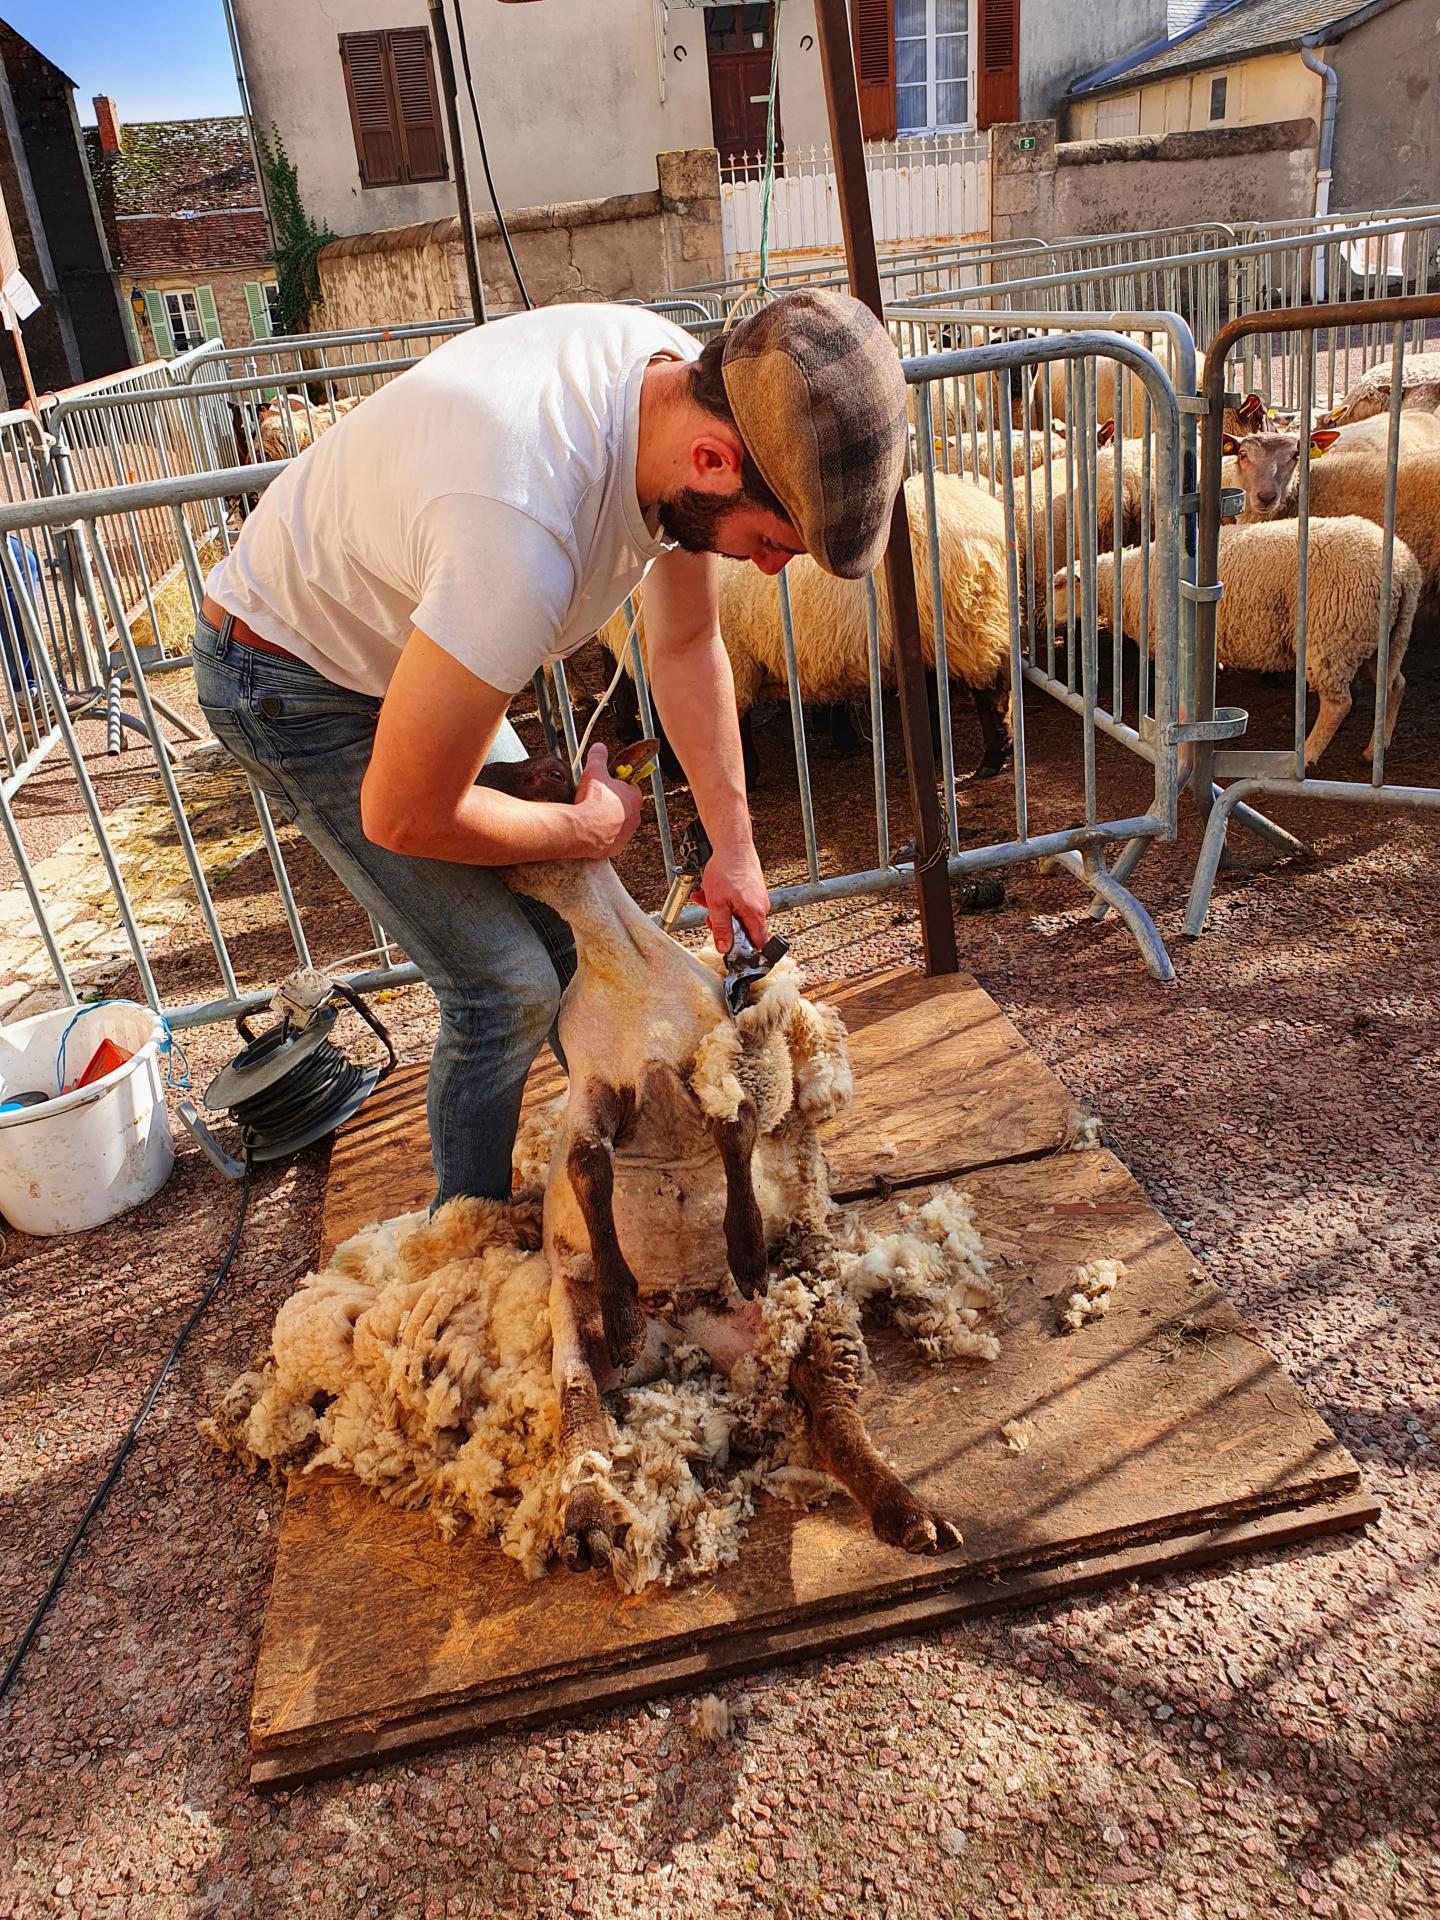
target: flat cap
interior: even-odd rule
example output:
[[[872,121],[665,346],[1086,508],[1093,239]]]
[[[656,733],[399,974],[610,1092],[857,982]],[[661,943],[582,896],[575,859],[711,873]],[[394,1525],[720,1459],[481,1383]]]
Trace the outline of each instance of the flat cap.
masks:
[[[741,438],[764,479],[782,503],[814,560],[827,572],[842,578],[859,578],[875,567],[885,547],[893,501],[902,480],[906,445],[906,387],[899,357],[882,323],[855,297],[830,290],[803,289],[781,295],[728,332],[721,366],[726,392]]]

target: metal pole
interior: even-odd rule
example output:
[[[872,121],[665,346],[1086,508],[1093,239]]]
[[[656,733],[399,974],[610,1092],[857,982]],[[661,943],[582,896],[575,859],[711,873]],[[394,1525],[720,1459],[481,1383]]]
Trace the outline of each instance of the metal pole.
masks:
[[[957,972],[959,963],[929,721],[912,551],[903,485],[893,506],[886,565],[886,589],[891,621],[916,849],[915,878],[925,969],[930,974]],[[846,0],[816,0],[816,24],[848,271],[852,292],[883,321],[884,317],[870,203]]]
[[[486,316],[474,218],[470,197],[457,99],[457,85],[448,27],[442,0],[428,0],[431,27],[439,68],[440,88],[444,104],[452,162],[454,168],[457,207],[473,317],[476,325],[485,323]]]

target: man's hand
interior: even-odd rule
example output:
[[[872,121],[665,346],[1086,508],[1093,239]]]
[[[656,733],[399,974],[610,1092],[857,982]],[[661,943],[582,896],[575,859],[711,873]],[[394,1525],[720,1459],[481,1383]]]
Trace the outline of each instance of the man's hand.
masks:
[[[577,814],[583,822],[586,845],[585,858],[613,859],[628,843],[639,826],[643,807],[643,796],[635,786],[615,780],[608,772],[608,755],[605,746],[598,743],[589,748],[574,803]]]
[[[733,943],[732,914],[739,919],[757,948],[767,939],[769,896],[760,862],[753,845],[748,841],[715,851],[704,869],[701,886],[692,897],[707,909],[711,932],[717,951],[724,956]]]

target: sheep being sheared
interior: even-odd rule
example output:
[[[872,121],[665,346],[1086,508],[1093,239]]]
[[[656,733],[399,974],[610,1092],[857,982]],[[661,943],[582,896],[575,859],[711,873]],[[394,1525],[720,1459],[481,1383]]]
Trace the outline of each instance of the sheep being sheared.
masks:
[[[565,1101],[521,1130],[515,1168],[530,1190],[509,1204],[463,1199],[356,1237],[280,1309],[266,1365],[237,1381],[206,1431],[251,1462],[340,1466],[400,1505],[429,1505],[445,1527],[472,1521],[536,1576],[556,1552],[572,1566],[607,1566],[627,1590],[733,1561],[761,1486],[797,1501],[826,1497],[836,1479],[852,1493],[883,1540],[913,1552],[949,1552],[961,1536],[902,1483],[871,1443],[857,1405],[869,1365],[859,1315],[872,1298],[888,1296],[894,1323],[933,1359],[995,1357],[999,1344],[983,1322],[996,1303],[965,1197],[941,1188],[886,1237],[831,1203],[817,1127],[849,1098],[851,1075],[839,1015],[800,996],[792,963],[781,961],[734,1020],[724,1005],[721,971],[661,933],[629,896],[608,862],[572,861],[510,870],[509,884],[556,907],[574,929],[579,963],[558,1017],[570,1078]],[[554,760],[487,769],[486,780],[525,797],[564,798],[570,774]]]
[[[816,1126],[850,1094],[850,1073],[839,1016],[802,1000],[792,982],[778,984],[732,1021],[718,974],[660,930],[637,906],[608,862],[569,861],[510,869],[508,883],[558,911],[576,935],[577,971],[562,1001],[557,1028],[569,1070],[569,1094],[553,1147],[544,1202],[544,1246],[551,1273],[550,1321],[567,1483],[563,1552],[571,1565],[610,1563],[617,1517],[592,1462],[604,1463],[607,1439],[600,1398],[638,1363],[654,1371],[676,1336],[703,1350],[726,1374],[749,1368],[766,1342],[766,1314],[760,1299],[772,1253],[783,1246],[811,1272],[823,1262],[830,1195]],[[855,1497],[882,1539],[913,1552],[945,1552],[959,1543],[959,1532],[907,1489],[871,1443],[857,1409],[865,1352],[852,1316],[827,1309],[798,1326],[788,1382],[806,1409],[813,1457]],[[552,761],[516,781],[521,791],[542,791],[565,770]]]

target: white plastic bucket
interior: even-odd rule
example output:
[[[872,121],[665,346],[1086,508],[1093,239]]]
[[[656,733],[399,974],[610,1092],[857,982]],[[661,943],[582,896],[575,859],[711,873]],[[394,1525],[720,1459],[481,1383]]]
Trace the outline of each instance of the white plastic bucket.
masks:
[[[0,1113],[0,1211],[15,1228],[33,1235],[54,1235],[93,1228],[146,1201],[166,1182],[175,1159],[157,1054],[167,1035],[162,1019],[147,1008],[116,1001],[78,1013],[73,1006],[0,1027],[0,1101],[22,1092],[52,1092],[56,1087],[56,1055],[67,1026],[74,1022],[66,1041],[65,1078],[75,1080],[106,1037],[133,1057],[87,1087],[34,1106]]]

